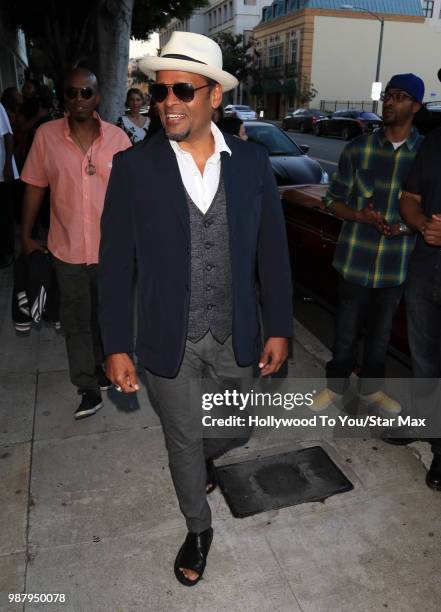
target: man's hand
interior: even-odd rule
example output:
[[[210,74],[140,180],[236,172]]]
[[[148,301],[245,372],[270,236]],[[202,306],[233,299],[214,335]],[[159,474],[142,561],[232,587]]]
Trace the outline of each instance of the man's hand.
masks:
[[[30,238],[26,239],[22,239],[22,248],[23,252],[25,255],[29,255],[33,252],[37,250],[47,253],[47,249],[42,246],[37,242],[34,240]]]
[[[140,387],[138,385],[135,367],[133,362],[127,353],[116,353],[108,356],[106,360],[106,375],[112,382],[115,386],[120,387],[124,393],[132,393],[138,391]]]
[[[270,337],[265,344],[263,352],[260,359],[259,366],[261,372],[261,376],[266,376],[274,373],[278,371],[285,361],[288,355],[288,339],[281,337]]]
[[[388,226],[383,233],[386,237],[391,238],[398,236],[403,236],[409,233],[410,232],[402,232],[400,228],[401,224],[399,223],[393,223],[395,224],[388,225]]]
[[[389,225],[381,215],[379,212],[374,210],[374,205],[370,203],[360,211],[357,212],[356,221],[360,223],[374,225],[377,230],[384,235],[388,231]]]
[[[420,230],[424,238],[425,242],[431,246],[441,246],[441,215],[432,215],[431,219],[428,220]]]

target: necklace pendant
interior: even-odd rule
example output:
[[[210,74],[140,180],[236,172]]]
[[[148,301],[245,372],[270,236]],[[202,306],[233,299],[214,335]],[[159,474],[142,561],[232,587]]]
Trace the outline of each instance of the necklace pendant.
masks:
[[[96,169],[94,165],[90,162],[89,162],[86,168],[86,173],[89,175],[93,175],[96,173]]]

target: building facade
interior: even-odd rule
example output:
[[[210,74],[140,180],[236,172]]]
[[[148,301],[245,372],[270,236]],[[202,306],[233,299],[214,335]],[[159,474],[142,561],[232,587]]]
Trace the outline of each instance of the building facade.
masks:
[[[271,0],[209,0],[207,6],[196,10],[189,19],[182,20],[172,19],[166,28],[160,30],[160,45],[161,49],[167,42],[175,30],[199,33],[211,37],[222,32],[229,32],[236,35],[242,34],[246,43],[254,28],[261,20],[263,8],[271,3]]]
[[[430,25],[440,32],[441,30],[441,0],[422,0],[422,7],[423,13],[426,19]]]
[[[25,71],[28,66],[28,61],[25,38],[24,34],[19,30],[10,30],[0,19],[0,93],[8,87],[14,86],[20,88],[24,85],[25,75]]]
[[[262,20],[253,31],[257,60],[257,82],[253,89],[255,93],[255,104],[263,104],[266,118],[279,119],[289,110],[298,106],[320,107],[324,102],[341,103],[369,102],[372,84],[375,79],[380,33],[380,19],[384,21],[384,31],[380,78],[384,84],[392,74],[400,72],[416,72],[426,81],[427,99],[441,99],[441,85],[436,75],[441,65],[441,32],[437,29],[439,13],[435,15],[435,5],[441,4],[441,0],[435,0],[432,14],[426,16],[421,0],[359,0],[351,6],[372,10],[376,15],[361,10],[340,8],[343,3],[338,0],[276,0],[263,10]]]
[[[172,19],[165,28],[161,29],[159,33],[159,44],[161,49],[167,43],[174,31],[184,31],[197,33],[206,35],[206,8],[195,10],[193,14],[188,18],[184,20]]]

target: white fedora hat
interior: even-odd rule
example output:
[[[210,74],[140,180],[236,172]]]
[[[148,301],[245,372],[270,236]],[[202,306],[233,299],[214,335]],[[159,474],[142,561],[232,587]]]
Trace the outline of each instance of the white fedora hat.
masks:
[[[145,56],[139,63],[139,68],[147,74],[163,70],[191,72],[205,76],[219,83],[224,91],[228,91],[237,87],[238,81],[234,76],[222,69],[222,52],[220,46],[213,40],[203,35],[186,32],[173,32],[169,41],[163,48],[160,56]]]

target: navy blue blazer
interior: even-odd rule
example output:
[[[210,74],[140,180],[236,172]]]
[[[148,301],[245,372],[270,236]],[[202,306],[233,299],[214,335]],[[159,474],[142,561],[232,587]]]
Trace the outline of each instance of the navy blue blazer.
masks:
[[[114,159],[102,217],[99,270],[99,315],[105,354],[136,352],[140,363],[155,374],[172,378],[178,373],[185,348],[189,312],[191,243],[188,206],[175,154],[161,129],[151,140],[117,154]],[[246,366],[257,362],[262,348],[259,321],[258,294],[261,304],[265,337],[291,337],[293,321],[291,277],[285,225],[280,199],[268,156],[262,147],[225,134],[225,139],[233,154],[221,153],[222,174],[225,184],[232,270],[233,308],[232,334],[235,357],[239,365]],[[136,348],[134,344],[134,295],[135,283],[137,287],[138,326]]]

